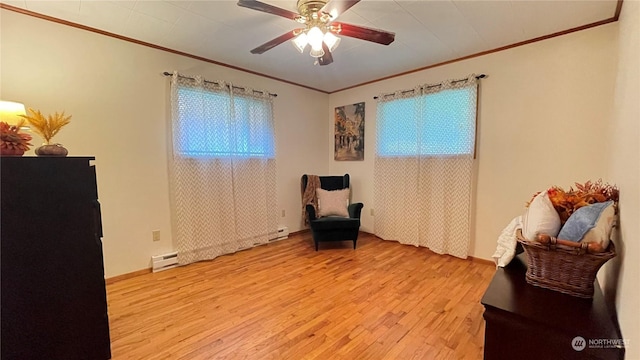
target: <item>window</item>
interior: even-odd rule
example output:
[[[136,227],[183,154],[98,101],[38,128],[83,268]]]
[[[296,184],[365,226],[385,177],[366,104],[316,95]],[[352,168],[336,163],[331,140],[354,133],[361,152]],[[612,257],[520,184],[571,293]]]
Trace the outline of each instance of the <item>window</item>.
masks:
[[[174,147],[179,154],[188,157],[224,158],[233,156],[238,157],[271,158],[275,156],[275,148],[273,131],[272,106],[268,99],[253,97],[241,94],[231,94],[225,89],[220,90],[184,87],[179,87],[177,93],[177,115],[178,121],[174,129],[176,134]]]
[[[380,101],[378,105],[377,128],[377,154],[382,157],[425,156],[453,156],[473,153],[475,144],[476,98],[476,86],[463,88],[444,90],[436,93],[424,94],[408,98],[401,98],[389,101]]]

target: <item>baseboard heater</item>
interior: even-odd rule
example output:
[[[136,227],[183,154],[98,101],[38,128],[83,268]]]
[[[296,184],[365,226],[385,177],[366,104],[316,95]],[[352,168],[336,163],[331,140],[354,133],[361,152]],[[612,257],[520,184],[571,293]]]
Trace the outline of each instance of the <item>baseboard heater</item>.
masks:
[[[280,226],[277,231],[276,236],[275,238],[270,239],[270,241],[275,241],[280,240],[287,239],[289,234],[289,230],[288,227],[284,226]]]
[[[157,272],[167,270],[178,266],[177,252],[172,252],[162,255],[152,256],[152,271]]]

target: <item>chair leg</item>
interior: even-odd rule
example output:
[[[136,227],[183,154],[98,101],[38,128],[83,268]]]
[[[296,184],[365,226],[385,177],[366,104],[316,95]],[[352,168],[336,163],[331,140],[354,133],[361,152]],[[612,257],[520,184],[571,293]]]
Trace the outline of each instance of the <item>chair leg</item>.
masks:
[[[313,242],[315,242],[315,251],[318,251],[318,243],[319,243],[317,240]]]
[[[356,241],[358,240],[353,240],[353,248],[356,249]]]

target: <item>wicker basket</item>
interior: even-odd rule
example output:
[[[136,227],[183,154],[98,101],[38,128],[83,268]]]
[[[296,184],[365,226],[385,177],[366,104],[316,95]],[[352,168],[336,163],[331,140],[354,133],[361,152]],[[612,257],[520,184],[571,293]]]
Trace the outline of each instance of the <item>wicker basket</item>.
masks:
[[[606,261],[616,256],[614,244],[611,240],[606,251],[599,253],[586,253],[584,248],[571,248],[551,243],[545,245],[538,242],[526,240],[519,229],[517,235],[518,242],[522,245],[527,255],[528,267],[526,274],[526,280],[529,284],[583,298],[592,298],[594,291],[594,283],[597,272]]]

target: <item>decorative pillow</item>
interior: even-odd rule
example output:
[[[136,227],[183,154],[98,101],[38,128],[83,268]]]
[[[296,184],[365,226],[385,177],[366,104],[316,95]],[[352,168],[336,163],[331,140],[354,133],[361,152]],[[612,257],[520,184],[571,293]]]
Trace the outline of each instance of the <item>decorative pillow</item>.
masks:
[[[316,192],[318,203],[318,217],[333,216],[349,217],[348,210],[349,188],[345,188],[345,189],[328,191],[317,187]]]
[[[576,242],[596,242],[601,244],[605,250],[608,246],[609,240],[614,221],[615,213],[614,205],[613,201],[607,201],[584,206],[576,210],[569,218],[558,235],[558,238],[564,239]]]
[[[595,227],[588,231],[585,235],[582,241],[588,243],[595,242],[599,242],[605,251],[608,247],[611,236],[611,234],[615,221],[615,210],[613,205],[612,205],[605,208],[597,222]]]
[[[547,191],[543,191],[533,199],[523,217],[523,236],[529,240],[536,240],[538,234],[547,234],[551,236],[557,236],[561,226],[560,217],[549,199]]]

